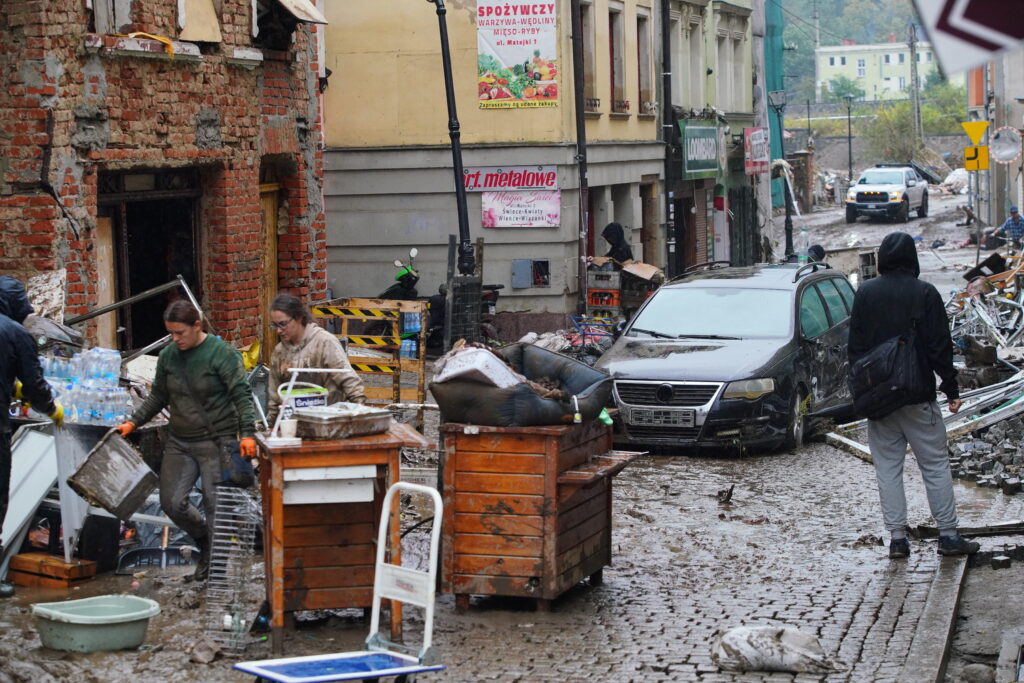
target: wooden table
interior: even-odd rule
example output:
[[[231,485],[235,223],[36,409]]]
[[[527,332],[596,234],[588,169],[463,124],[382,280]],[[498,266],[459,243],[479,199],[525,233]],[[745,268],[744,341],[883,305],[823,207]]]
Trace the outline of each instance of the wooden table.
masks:
[[[285,613],[311,609],[371,608],[372,602],[378,528],[383,498],[388,488],[399,480],[400,447],[429,447],[430,443],[408,425],[393,422],[388,432],[337,440],[304,440],[299,446],[269,447],[264,434],[256,436],[261,450],[260,479],[263,503],[266,591],[271,610],[273,653],[282,655]],[[392,513],[389,538],[392,563],[400,560],[400,515]],[[398,643],[401,637],[401,604],[390,605],[391,639]]]
[[[534,597],[539,610],[547,609],[551,600],[586,578],[596,585],[602,580],[602,569],[611,562],[611,526],[612,478],[638,454],[611,450],[611,429],[596,421],[585,425],[501,428],[452,424],[441,425],[446,447],[443,465],[444,525],[442,535],[442,589],[456,595],[456,609],[464,612],[472,594]]]

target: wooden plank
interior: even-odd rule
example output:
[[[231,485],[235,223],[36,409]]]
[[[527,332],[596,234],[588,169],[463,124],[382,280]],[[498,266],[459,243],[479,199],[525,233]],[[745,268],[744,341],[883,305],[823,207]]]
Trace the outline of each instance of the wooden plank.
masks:
[[[493,494],[467,493],[456,492],[453,511],[494,515],[509,514],[532,515],[541,515],[545,513],[544,499],[539,496],[524,496]],[[448,470],[444,473],[447,479]]]
[[[371,524],[361,523],[348,525],[329,525],[298,527],[291,527],[284,534],[283,544],[285,548],[305,546],[319,546],[330,545],[345,546],[372,543],[376,537],[375,525]]]
[[[557,553],[557,533],[556,529],[558,489],[557,477],[560,472],[559,465],[559,453],[581,436],[582,432],[579,428],[566,428],[557,435],[545,440],[545,489],[544,493],[545,509],[543,516],[543,536],[542,557],[547,570],[541,578],[540,597],[548,598],[552,596],[555,577],[553,570]]]
[[[602,530],[585,539],[571,547],[566,548],[557,556],[556,565],[553,569],[556,573],[561,574],[582,563],[590,557],[603,551],[610,554],[610,549],[605,541],[606,538]]]
[[[524,536],[539,536],[542,531],[543,522],[541,516],[513,515],[509,514],[493,515],[466,513],[459,513],[454,515],[454,524],[453,528],[456,533],[467,533]]]
[[[530,583],[531,580],[523,577],[502,577],[459,574],[454,574],[452,581],[452,592],[458,594],[497,595],[519,597],[540,597],[539,587]]]
[[[611,449],[612,444],[609,435],[602,432],[586,432],[582,434],[585,439],[559,452],[558,457],[559,472],[563,472],[586,462],[592,456],[604,453]]]
[[[465,555],[457,554],[455,557],[456,573],[495,576],[539,577],[543,572],[543,564],[539,558],[527,557],[508,557],[485,555]]]
[[[468,452],[518,453],[540,455],[544,454],[546,436],[542,434],[502,433],[488,432],[479,427],[473,426],[474,430],[479,429],[480,433],[468,434],[458,431],[451,433],[452,439],[458,452]]]
[[[306,567],[332,567],[371,564],[375,563],[376,553],[376,544],[363,544],[361,545],[333,546],[311,546],[291,548],[285,550],[283,564],[285,568]]]
[[[89,560],[74,560],[67,564],[62,557],[38,552],[16,554],[11,559],[9,565],[11,570],[59,579],[70,579],[89,578],[95,575],[97,570],[96,562]]]
[[[475,473],[457,472],[455,479],[456,490],[469,493],[491,493],[533,495],[540,495],[544,493],[545,483],[543,475],[526,475],[487,473]]]
[[[20,586],[28,587],[51,588],[70,588],[81,585],[95,578],[90,576],[69,579],[57,578],[9,569],[7,576],[8,582]]]
[[[483,472],[513,474],[544,474],[544,462],[542,457],[532,454],[518,454],[485,452],[459,452],[458,463],[458,472]]]
[[[457,534],[454,539],[453,547],[456,554],[489,555],[506,555],[520,557],[533,557],[540,558],[543,546],[541,538],[528,536],[504,536],[481,534]]]
[[[579,564],[567,568],[559,574],[556,583],[556,587],[557,593],[555,597],[568,590],[580,582],[609,564],[610,554],[608,558],[600,553],[596,553],[591,555],[584,557]]]
[[[294,611],[312,609],[336,609],[354,607],[370,607],[372,603],[372,587],[348,587],[346,588],[331,588],[300,590],[290,590],[284,592],[284,611]]]
[[[569,548],[578,544],[587,538],[607,528],[606,521],[603,516],[595,516],[561,533],[557,537],[557,546],[559,551]]]
[[[391,388],[381,387],[364,386],[364,394],[370,403],[376,402],[389,404],[393,402],[394,394]],[[402,388],[400,395],[400,402],[405,403],[423,403],[422,397],[419,393],[417,388]]]
[[[284,527],[314,526],[322,524],[326,521],[343,520],[348,524],[359,523],[374,523],[378,520],[374,515],[374,510],[371,502],[360,503],[316,504],[288,505],[284,507]]]
[[[867,462],[872,463],[873,461],[870,450],[867,446],[847,437],[841,435],[835,432],[831,432],[826,435],[826,443],[849,453]]]
[[[362,587],[374,586],[375,564],[340,567],[292,568],[284,570],[285,590],[328,588]]]
[[[605,513],[605,508],[608,502],[603,494],[603,487],[588,487],[593,489],[593,495],[579,505],[575,506],[568,511],[559,514],[556,527],[558,533],[562,533],[577,526],[594,517],[599,516],[603,517]]]
[[[115,293],[116,279],[113,230],[112,217],[97,217],[93,241],[95,248],[93,260],[95,266],[96,306],[101,307],[114,303],[116,298]],[[96,322],[96,339],[100,347],[114,349],[119,348],[117,337],[117,311],[112,311],[97,317]]]

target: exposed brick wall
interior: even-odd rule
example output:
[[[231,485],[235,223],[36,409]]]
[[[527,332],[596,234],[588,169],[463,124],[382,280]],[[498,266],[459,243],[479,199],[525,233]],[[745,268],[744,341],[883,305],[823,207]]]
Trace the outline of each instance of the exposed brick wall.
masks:
[[[64,267],[67,271],[67,310],[71,316],[96,306],[95,223],[99,174],[108,171],[196,167],[203,178],[199,215],[202,239],[203,302],[219,332],[235,343],[248,343],[259,334],[258,292],[263,260],[259,184],[261,164],[278,167],[286,219],[279,227],[279,284],[313,301],[326,292],[326,232],[321,190],[323,161],[320,146],[316,51],[311,31],[300,24],[289,52],[265,51],[265,61],[256,67],[233,60],[235,48],[251,49],[251,0],[220,0],[219,5],[223,43],[182,50],[171,60],[156,43],[151,54],[118,50],[135,41],[90,34],[92,20],[81,0],[5,0],[0,17],[0,73],[6,85],[0,99],[0,271],[23,276]],[[134,2],[133,29],[176,39],[177,0]]]

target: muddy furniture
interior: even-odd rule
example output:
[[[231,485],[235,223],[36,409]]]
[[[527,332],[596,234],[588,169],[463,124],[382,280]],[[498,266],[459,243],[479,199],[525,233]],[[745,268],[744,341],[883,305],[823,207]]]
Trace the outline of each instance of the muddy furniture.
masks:
[[[393,422],[388,432],[336,440],[304,440],[300,446],[269,447],[263,435],[257,436],[261,450],[260,481],[263,501],[266,590],[270,607],[274,654],[282,654],[285,613],[312,609],[371,608],[375,559],[375,541],[385,491],[399,480],[399,449],[404,445],[428,447],[429,443],[409,426]],[[401,637],[401,606],[392,604],[390,618],[391,636],[394,641]],[[399,515],[391,515],[390,544],[399,549]]]
[[[442,591],[455,594],[457,610],[466,610],[472,594],[536,598],[538,609],[548,609],[549,602],[585,578],[600,584],[603,567],[611,563],[611,536],[612,480],[637,454],[611,451],[611,429],[596,420],[581,425],[533,427],[489,427],[447,423],[441,426],[446,447],[443,465],[444,520],[442,546]]]

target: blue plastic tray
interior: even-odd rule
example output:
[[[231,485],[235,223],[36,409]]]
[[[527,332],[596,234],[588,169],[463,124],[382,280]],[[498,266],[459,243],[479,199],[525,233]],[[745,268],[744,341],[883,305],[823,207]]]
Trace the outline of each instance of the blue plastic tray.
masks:
[[[416,658],[385,652],[360,651],[347,653],[244,662],[234,665],[235,669],[279,683],[311,683],[333,681],[358,680],[370,677],[394,676],[440,670],[445,669],[443,665],[428,666],[419,664]]]

